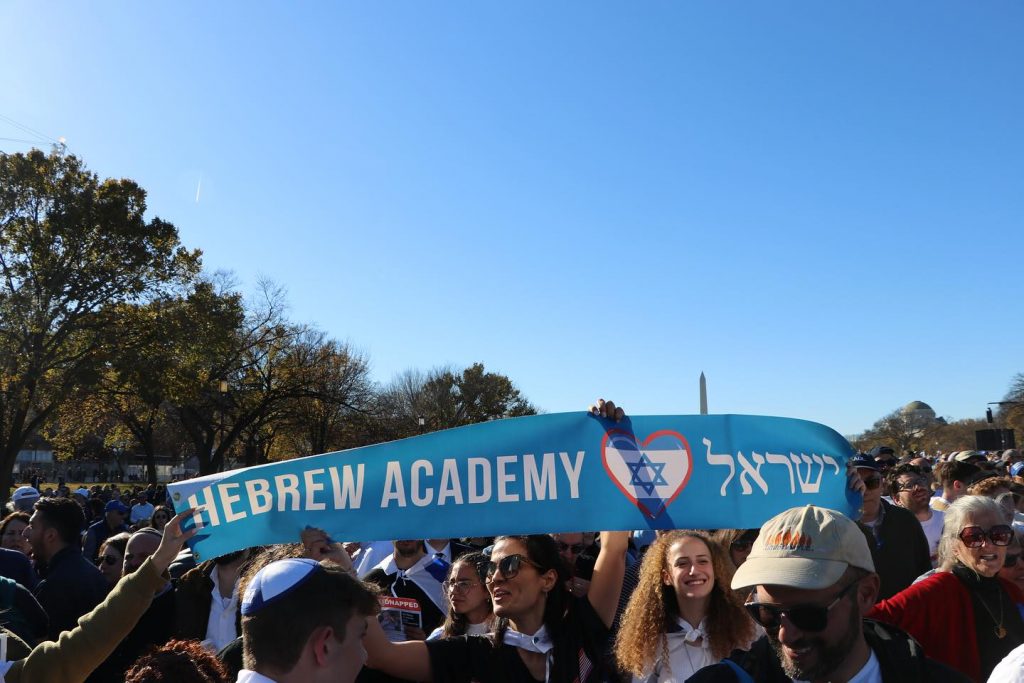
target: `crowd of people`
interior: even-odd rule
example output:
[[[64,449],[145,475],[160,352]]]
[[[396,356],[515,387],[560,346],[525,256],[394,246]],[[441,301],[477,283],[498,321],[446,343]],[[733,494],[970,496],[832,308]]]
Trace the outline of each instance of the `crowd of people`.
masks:
[[[859,520],[816,506],[790,508],[755,529],[556,533],[544,535],[339,542],[309,527],[291,544],[250,548],[197,564],[184,542],[194,533],[180,528],[189,511],[175,515],[162,488],[101,486],[43,491],[26,484],[12,492],[0,531],[0,681],[289,683],[293,681],[487,683],[521,683],[823,681],[865,683],[900,681],[1024,682],[1024,458],[1016,451],[903,456],[881,447],[851,460],[849,482],[864,495]],[[594,411],[613,420],[623,414],[613,404],[599,404]]]

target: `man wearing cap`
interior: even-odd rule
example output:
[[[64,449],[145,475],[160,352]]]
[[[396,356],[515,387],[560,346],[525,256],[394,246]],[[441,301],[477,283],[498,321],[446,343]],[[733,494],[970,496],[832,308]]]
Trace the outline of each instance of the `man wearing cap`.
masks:
[[[916,642],[901,630],[861,617],[876,601],[879,583],[866,539],[855,523],[838,512],[812,506],[789,509],[765,523],[749,557],[733,576],[732,589],[748,594],[747,607],[753,618],[765,628],[767,634],[746,652],[737,651],[726,661],[703,669],[688,680],[692,683],[755,681],[761,682],[806,681],[817,683],[965,682],[969,679],[924,656]]]
[[[129,511],[127,506],[118,500],[112,500],[107,502],[104,508],[104,519],[97,522],[88,527],[84,543],[83,550],[85,557],[91,561],[95,562],[97,558],[99,549],[107,538],[118,533],[129,531],[124,519]]]
[[[41,580],[35,591],[35,596],[50,618],[48,639],[55,641],[61,632],[74,628],[79,617],[91,610],[105,598],[109,587],[107,581],[94,564],[84,558],[78,544],[82,518],[81,508],[70,499],[49,498],[38,500],[29,524],[24,531],[25,538],[29,541]]]
[[[39,492],[34,486],[21,486],[14,491],[11,497],[11,503],[12,511],[32,513],[34,504],[41,497]]]
[[[367,658],[361,641],[366,632],[366,619],[377,611],[377,596],[339,566],[303,558],[277,560],[261,569],[247,586],[241,603],[244,668],[238,674],[237,683],[299,683],[327,681],[334,683],[353,683]]]
[[[883,479],[874,458],[859,456],[850,460],[865,485],[861,517],[858,523],[865,535],[880,582],[879,599],[888,598],[912,584],[916,578],[932,569],[927,539],[919,522],[911,512],[888,502],[882,498]]]
[[[880,470],[884,472],[896,464],[897,460],[894,450],[890,447],[886,446],[877,446],[870,453],[878,464]]]

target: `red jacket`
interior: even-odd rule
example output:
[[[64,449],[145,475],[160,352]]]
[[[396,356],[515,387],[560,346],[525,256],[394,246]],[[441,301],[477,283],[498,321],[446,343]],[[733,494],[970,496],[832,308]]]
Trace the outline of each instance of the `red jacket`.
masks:
[[[865,616],[896,625],[909,633],[923,646],[926,655],[965,674],[975,681],[981,680],[981,665],[976,639],[974,611],[970,595],[961,581],[953,573],[941,572],[912,585],[888,599],[878,603]],[[1015,585],[1001,578],[999,582],[1018,610],[1024,610],[1024,593]]]

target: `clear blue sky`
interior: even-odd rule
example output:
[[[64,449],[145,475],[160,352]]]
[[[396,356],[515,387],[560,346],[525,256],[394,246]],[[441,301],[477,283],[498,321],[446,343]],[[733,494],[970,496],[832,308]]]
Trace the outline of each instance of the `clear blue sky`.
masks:
[[[512,377],[531,400],[549,412],[580,409],[598,395],[616,397],[632,414],[697,412],[697,376],[707,373],[711,411],[771,414],[813,419],[852,435],[909,400],[923,400],[951,419],[980,416],[1024,367],[1021,253],[1024,246],[1024,5],[1018,2],[770,3],[676,2],[612,3],[258,3],[10,2],[1,5],[0,114],[67,142],[99,175],[132,177],[149,191],[150,212],[178,225],[184,244],[204,250],[207,269],[233,271],[249,292],[262,274],[288,289],[294,320],[309,322],[365,351],[380,382],[407,368],[478,362]],[[24,132],[0,120],[0,137],[25,138]],[[0,150],[21,151],[30,145],[4,140]]]

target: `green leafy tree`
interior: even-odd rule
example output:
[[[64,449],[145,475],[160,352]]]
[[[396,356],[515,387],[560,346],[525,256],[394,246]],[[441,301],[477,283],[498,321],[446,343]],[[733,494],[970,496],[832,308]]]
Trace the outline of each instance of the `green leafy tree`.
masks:
[[[403,438],[425,430],[430,431],[450,428],[502,418],[533,415],[538,412],[507,376],[486,371],[482,363],[476,363],[460,372],[449,368],[438,368],[424,374],[416,371],[406,371],[381,392],[377,407],[382,435],[391,438]]]
[[[117,305],[148,301],[171,288],[189,282],[200,270],[200,253],[182,248],[175,226],[158,218],[146,219],[146,192],[130,179],[100,179],[73,155],[35,150],[25,154],[0,154],[0,491],[8,490],[17,453],[32,434],[41,432],[71,395],[96,385],[108,361],[129,344],[114,334]]]

